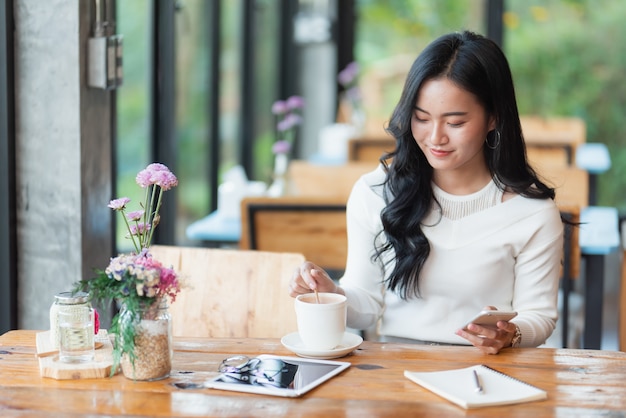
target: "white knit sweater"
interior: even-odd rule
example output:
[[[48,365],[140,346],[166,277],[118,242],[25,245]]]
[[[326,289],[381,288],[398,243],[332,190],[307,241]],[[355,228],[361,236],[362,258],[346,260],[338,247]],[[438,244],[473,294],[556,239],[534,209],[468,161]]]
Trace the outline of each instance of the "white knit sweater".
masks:
[[[483,190],[468,196],[452,196],[435,187],[435,194],[443,209],[443,216],[437,206],[425,220],[423,230],[430,243],[431,251],[420,276],[420,298],[403,300],[396,294],[386,290],[379,265],[371,261],[374,239],[381,229],[380,212],[384,206],[381,184],[386,177],[381,167],[357,180],[347,205],[348,255],[345,273],[340,282],[348,298],[348,327],[366,329],[378,324],[379,335],[458,344],[469,344],[466,340],[455,335],[455,331],[485,306],[492,305],[502,310],[516,310],[520,314],[513,320],[522,332],[522,346],[531,347],[543,344],[553,331],[557,317],[557,298],[563,243],[563,228],[558,209],[552,200],[528,199],[518,195],[502,203],[502,194],[492,182]]]

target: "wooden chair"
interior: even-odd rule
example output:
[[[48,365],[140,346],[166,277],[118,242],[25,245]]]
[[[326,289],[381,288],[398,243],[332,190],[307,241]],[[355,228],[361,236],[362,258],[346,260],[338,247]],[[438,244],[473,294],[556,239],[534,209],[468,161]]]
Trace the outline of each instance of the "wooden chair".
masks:
[[[527,149],[528,158],[534,165],[541,166],[572,166],[577,147],[586,142],[586,127],[585,123],[582,119],[573,117],[552,117],[546,118],[535,116],[521,116],[520,119]]]
[[[375,169],[378,162],[350,162],[339,165],[324,165],[316,164],[303,160],[292,160],[289,166],[289,173],[288,177],[292,186],[291,194],[295,195],[314,196],[335,196],[347,199],[355,182],[364,174]]]
[[[391,137],[365,137],[353,138],[348,141],[348,160],[355,162],[378,162],[381,156],[385,153],[394,150],[395,146],[395,140]]]
[[[258,197],[243,198],[241,207],[242,219],[242,234],[240,244],[240,249],[248,249],[278,252],[291,251],[303,254],[305,258],[314,262],[327,270],[333,276],[341,273],[345,268],[347,253],[346,210],[346,199],[338,197],[291,196],[278,198]]]
[[[580,216],[580,211],[587,206],[589,185],[589,179],[586,171],[571,167],[545,166],[538,170],[538,174],[546,183],[555,188],[556,196],[555,200],[562,213],[567,215],[575,223],[579,222]],[[579,228],[575,227],[566,229],[569,246],[570,263],[568,272],[571,279],[578,278],[580,274],[581,254],[581,249],[579,243]]]
[[[185,286],[174,303],[170,305],[174,336],[195,337],[232,337],[253,338],[262,337],[279,338],[297,329],[294,307],[294,301],[288,294],[288,285],[294,271],[304,260],[304,255],[293,253],[277,253],[192,247],[164,246],[156,245],[151,247],[151,254],[166,266],[172,266],[185,282]]]

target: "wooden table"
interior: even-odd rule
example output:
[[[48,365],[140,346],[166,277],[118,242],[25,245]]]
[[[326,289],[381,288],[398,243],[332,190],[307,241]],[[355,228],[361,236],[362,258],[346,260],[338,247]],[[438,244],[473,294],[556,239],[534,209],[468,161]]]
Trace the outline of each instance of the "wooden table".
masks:
[[[558,349],[509,349],[496,356],[484,355],[472,347],[447,347],[365,342],[353,354],[341,359],[353,363],[349,369],[300,398],[292,399],[205,389],[178,389],[172,383],[184,381],[201,382],[214,375],[219,361],[233,354],[257,355],[262,353],[292,355],[275,339],[176,339],[172,377],[158,382],[134,382],[118,374],[112,378],[59,381],[40,377],[35,352],[35,331],[10,331],[0,337],[0,416],[143,416],[259,416],[278,417],[293,416],[346,417],[403,416],[422,417],[446,416],[499,417],[568,417],[621,416],[626,409],[626,353],[609,351]],[[403,370],[439,370],[462,367],[482,363],[546,390],[548,400],[503,407],[490,407],[466,411],[422,388],[403,377]]]

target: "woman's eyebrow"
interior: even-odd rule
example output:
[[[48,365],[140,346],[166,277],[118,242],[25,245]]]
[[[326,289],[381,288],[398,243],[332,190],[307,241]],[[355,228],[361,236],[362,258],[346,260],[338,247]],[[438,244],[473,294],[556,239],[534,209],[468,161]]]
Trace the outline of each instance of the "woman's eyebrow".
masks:
[[[442,114],[442,116],[465,116],[469,113],[468,112],[460,111],[453,111],[451,112],[447,112]],[[414,106],[414,109],[421,112],[428,114],[430,114],[429,112],[423,109],[418,106]]]

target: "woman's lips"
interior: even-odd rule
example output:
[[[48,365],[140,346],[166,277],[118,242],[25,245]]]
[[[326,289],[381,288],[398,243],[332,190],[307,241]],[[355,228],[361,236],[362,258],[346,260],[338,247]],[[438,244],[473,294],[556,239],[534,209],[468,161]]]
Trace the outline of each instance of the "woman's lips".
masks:
[[[433,156],[438,157],[444,157],[449,155],[450,153],[451,155],[451,151],[446,151],[438,149],[435,149],[431,148],[430,151]]]

